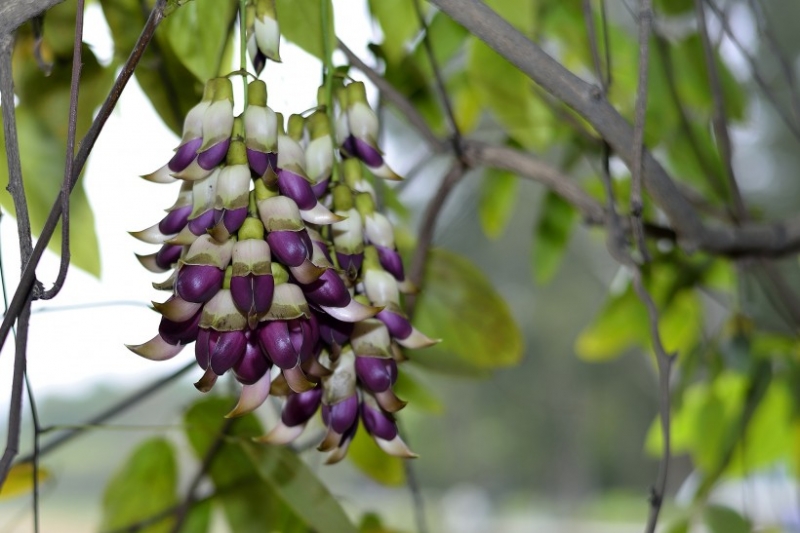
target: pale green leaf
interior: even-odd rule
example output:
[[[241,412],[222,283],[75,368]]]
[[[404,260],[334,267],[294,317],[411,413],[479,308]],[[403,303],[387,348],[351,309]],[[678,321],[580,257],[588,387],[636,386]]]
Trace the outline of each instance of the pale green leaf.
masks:
[[[702,332],[703,316],[702,306],[696,294],[690,290],[684,290],[676,294],[667,308],[663,310],[659,318],[659,330],[662,342],[667,353],[676,353],[684,357],[696,345],[700,338]]]
[[[419,296],[414,321],[415,326],[430,337],[443,339],[437,346],[410,353],[415,363],[446,372],[473,374],[479,374],[488,370],[515,365],[520,361],[523,353],[522,335],[507,304],[495,290],[484,274],[465,258],[441,249],[433,249],[429,255],[426,269],[424,289]]]
[[[355,533],[356,529],[345,513],[340,504],[310,469],[298,457],[296,453],[284,446],[257,445],[241,440],[240,446],[251,461],[253,466],[264,483],[271,488],[273,494],[312,530],[318,533]]]
[[[111,479],[105,490],[103,501],[103,510],[100,530],[104,531],[120,529],[154,515],[177,504],[177,466],[174,451],[169,442],[162,438],[154,438],[141,443]],[[141,530],[150,533],[169,532],[174,519],[170,516]]]
[[[419,409],[436,414],[440,414],[444,412],[444,407],[440,399],[425,385],[411,375],[412,370],[404,367],[398,373],[397,381],[393,386],[394,393],[403,400],[408,402],[410,408]]]
[[[320,0],[276,0],[276,6],[278,20],[281,32],[284,37],[304,50],[320,59],[324,58],[325,49],[323,40],[321,4]],[[332,3],[328,0],[329,4],[328,11],[330,15],[330,26],[327,32],[329,40],[329,50],[333,51],[336,47],[336,38],[334,30]]]
[[[704,521],[711,533],[751,533],[752,527],[749,521],[732,509],[719,505],[708,505],[704,510]]]
[[[350,445],[347,457],[356,467],[369,477],[382,484],[392,486],[402,486],[406,481],[402,459],[387,454],[377,446],[375,442],[361,425],[357,431]]]
[[[517,198],[518,178],[513,172],[489,168],[485,170],[482,179],[479,206],[479,215],[482,228],[487,237],[495,239],[501,235],[507,226],[513,213]]]
[[[575,209],[566,201],[551,191],[547,191],[543,199],[536,227],[532,253],[532,258],[534,278],[538,284],[544,284],[550,281],[558,270],[566,251],[576,215]]]
[[[625,350],[637,345],[643,345],[649,341],[647,314],[646,310],[630,286],[623,293],[611,296],[604,306],[597,314],[593,323],[583,330],[579,335],[575,343],[575,350],[579,357],[587,361],[597,362],[609,360],[620,356]]]
[[[507,21],[525,34],[530,37],[536,22],[536,12],[538,8],[537,3],[525,0],[486,0],[486,4]]]
[[[160,30],[165,33],[170,46],[184,66],[201,82],[217,76],[224,58],[224,53],[237,17],[238,3],[233,1],[220,2],[219,0],[194,0],[182,6],[165,19]]]
[[[412,1],[406,0],[370,0],[369,5],[372,15],[378,22],[384,35],[384,40],[381,47],[388,61],[393,62],[399,62],[408,51],[409,43],[420,30],[420,25]]]

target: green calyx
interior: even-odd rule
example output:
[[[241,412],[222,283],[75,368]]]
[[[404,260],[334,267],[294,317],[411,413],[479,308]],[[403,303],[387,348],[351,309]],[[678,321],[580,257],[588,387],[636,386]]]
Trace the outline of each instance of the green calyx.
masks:
[[[264,240],[265,229],[260,219],[255,217],[247,217],[238,232],[238,240],[241,241],[250,239],[255,240]]]
[[[317,91],[317,104],[324,110],[328,108],[329,102],[327,88],[325,85],[321,85]]]
[[[349,187],[344,184],[339,184],[333,188],[333,204],[336,211],[347,211],[353,207],[353,196]]]
[[[225,274],[223,282],[223,289],[230,290],[230,284],[233,273],[233,268],[232,266],[228,266],[225,271]]]
[[[254,194],[256,202],[262,201],[279,195],[279,191],[276,189],[272,189],[268,187],[262,180],[258,179],[259,180],[255,180],[255,185]]]
[[[375,203],[370,193],[363,192],[356,195],[355,200],[355,205],[356,209],[362,217],[365,217],[374,214],[375,210]]]
[[[306,124],[308,128],[311,140],[326,136],[330,136],[330,126],[327,115],[324,110],[317,110],[306,119]]]
[[[364,247],[364,255],[362,267],[363,271],[372,270],[382,270],[377,250],[373,245],[369,245]]]
[[[277,127],[277,131],[278,135],[285,135],[284,120],[283,114],[277,111],[276,115]]]
[[[249,105],[254,105],[260,107],[266,107],[267,103],[268,95],[266,83],[261,80],[254,80],[248,84],[248,101]]]
[[[226,161],[227,165],[247,165],[248,163],[245,143],[238,138],[234,138],[231,142],[226,155]]]
[[[302,138],[305,125],[305,119],[301,115],[297,114],[293,114],[289,116],[288,125],[288,136],[296,141],[300,141]]]
[[[205,85],[202,100],[208,102],[213,101],[214,91],[215,93],[215,88],[214,79],[210,79]]]
[[[278,19],[276,13],[275,1],[273,0],[256,0],[255,4],[256,12],[256,17],[263,20],[264,18],[268,17],[274,20]]]
[[[271,269],[275,285],[279,285],[288,282],[289,278],[289,274],[285,267],[277,262],[273,261],[271,264]]]
[[[240,116],[235,117],[232,129],[231,136],[233,140],[245,140],[244,121],[241,115]]]
[[[355,188],[357,183],[361,182],[363,178],[361,163],[357,158],[349,158],[344,160],[342,164],[345,183],[352,188]]]
[[[221,77],[219,78],[215,78],[209,81],[208,84],[213,86],[213,93],[212,100],[213,102],[227,100],[233,103],[233,89],[231,80],[225,77]]]
[[[367,100],[365,86],[363,82],[353,82],[345,87],[347,102],[348,105],[352,105],[359,102],[366,104],[368,103]]]

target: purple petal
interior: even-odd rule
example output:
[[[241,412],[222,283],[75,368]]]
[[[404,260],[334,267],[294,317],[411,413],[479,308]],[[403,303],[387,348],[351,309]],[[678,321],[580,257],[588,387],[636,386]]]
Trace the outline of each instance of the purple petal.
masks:
[[[168,163],[168,168],[175,173],[180,172],[187,168],[197,155],[197,151],[202,144],[202,136],[188,141],[180,146],[178,148],[175,154]]]
[[[212,344],[216,342],[216,338],[212,340],[211,331],[207,329],[200,328],[197,336],[195,348],[195,355],[198,365],[204,370],[208,369],[210,361],[210,352],[213,347]]]
[[[255,312],[259,314],[264,313],[268,311],[272,303],[274,291],[274,279],[272,275],[263,275],[259,276],[255,276],[253,280],[253,300]]]
[[[204,151],[197,154],[197,162],[200,167],[205,170],[210,170],[219,165],[224,159],[227,154],[230,142],[230,137],[210,147]]]
[[[396,362],[392,359],[387,359],[375,357],[356,357],[355,367],[358,377],[367,388],[373,392],[379,393],[389,389],[396,379],[397,375],[397,369]]]
[[[357,395],[353,395],[331,406],[329,411],[327,424],[337,433],[342,434],[346,432],[357,420],[359,404]]]
[[[214,211],[214,217],[215,223],[219,223],[222,220],[226,229],[231,233],[236,232],[242,225],[248,214],[247,206],[233,210],[223,209]]]
[[[355,157],[357,156],[356,146],[355,141],[355,137],[350,133],[341,146],[342,150],[346,152],[349,155]]]
[[[250,168],[257,176],[262,176],[266,171],[269,165],[267,154],[253,149],[247,148],[247,157]]]
[[[257,336],[251,333],[248,336],[245,352],[241,359],[233,368],[236,379],[240,382],[246,385],[251,385],[255,383],[264,376],[271,366],[269,361],[259,346]]]
[[[160,232],[166,235],[176,234],[182,230],[186,226],[188,218],[192,210],[192,205],[187,205],[171,210],[159,224],[158,227]]]
[[[272,231],[267,236],[267,241],[273,254],[277,257],[280,262],[289,267],[295,267],[301,265],[305,259],[309,259],[310,255],[311,247],[307,232],[303,231],[296,232],[290,231]]]
[[[379,261],[385,270],[393,275],[398,281],[402,281],[405,279],[402,259],[399,253],[395,250],[384,246],[376,245],[377,253],[378,251]]]
[[[179,245],[164,244],[155,256],[155,261],[157,266],[166,270],[171,269],[173,264],[177,262],[180,256],[184,246]]]
[[[383,163],[383,159],[379,151],[363,140],[353,137],[353,141],[356,155],[360,159],[369,167],[379,168]]]
[[[288,325],[291,342],[295,350],[299,355],[301,361],[307,360],[311,355],[319,337],[318,328],[316,324],[316,319],[312,321],[304,318],[289,320]]]
[[[341,269],[342,269],[349,273],[352,272],[357,273],[361,268],[363,261],[364,253],[352,254],[347,254],[339,252],[336,252],[337,260]]]
[[[393,419],[389,415],[378,409],[374,409],[366,404],[362,404],[362,419],[366,430],[373,436],[386,440],[391,440],[398,435],[396,424]]]
[[[295,367],[299,361],[299,354],[293,345],[287,322],[279,320],[280,321],[273,321],[265,322],[263,326],[257,330],[257,336],[262,348],[268,355],[275,365],[283,369],[287,369]]]
[[[251,274],[247,276],[235,276],[231,278],[231,293],[235,304],[243,313],[248,314],[252,311],[258,314],[268,311],[271,305],[274,291],[274,281],[273,276],[269,275],[255,276]]]
[[[339,321],[327,314],[320,314],[318,317],[320,337],[326,344],[331,345],[335,344],[341,346],[348,342],[353,330],[353,324]]]
[[[212,209],[209,210],[188,221],[188,227],[193,234],[199,236],[205,234],[207,230],[213,227],[215,223],[215,211]]]
[[[175,287],[177,294],[183,299],[189,302],[200,303],[204,303],[210,300],[221,288],[225,272],[211,265],[183,265],[178,272]]]
[[[299,425],[305,423],[313,416],[320,404],[322,393],[321,387],[317,387],[306,392],[290,395],[287,400],[282,411],[281,420],[285,425],[290,427]]]
[[[412,326],[408,319],[397,313],[384,309],[375,316],[385,324],[391,336],[397,339],[405,339],[411,335],[412,331]]]
[[[317,199],[321,198],[326,194],[328,190],[328,186],[330,182],[330,177],[328,177],[319,181],[311,186],[314,193]]]
[[[210,366],[214,373],[218,375],[222,375],[239,361],[245,352],[247,341],[243,331],[228,331],[224,332],[218,332],[218,338],[210,354]]]
[[[187,344],[196,340],[198,334],[200,318],[202,314],[202,309],[199,309],[192,317],[185,321],[180,322],[176,322],[162,317],[159,327],[159,333],[164,340],[170,344]]]
[[[278,186],[282,194],[294,200],[302,211],[313,208],[317,202],[317,198],[309,182],[304,178],[285,169],[278,170]]]
[[[332,269],[328,269],[321,275],[319,279],[309,285],[303,286],[303,290],[307,298],[311,301],[319,305],[330,307],[345,307],[351,301],[351,296],[340,277]]]

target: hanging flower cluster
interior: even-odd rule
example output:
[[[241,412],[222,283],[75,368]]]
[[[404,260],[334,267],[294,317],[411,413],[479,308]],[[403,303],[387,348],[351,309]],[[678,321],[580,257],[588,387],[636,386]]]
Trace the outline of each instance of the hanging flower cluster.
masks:
[[[202,100],[186,115],[181,142],[168,164],[143,178],[159,183],[182,182],[177,200],[160,222],[132,236],[161,247],[156,253],[138,258],[153,273],[173,271],[167,280],[153,286],[171,292],[169,299],[153,306],[162,317],[157,335],[151,341],[128,348],[147,359],[166,360],[194,341],[197,364],[206,372],[195,386],[206,393],[229,370],[242,385],[239,402],[228,416],[239,416],[258,408],[270,394],[286,397],[279,425],[260,440],[284,444],[298,437],[318,409],[328,432],[318,449],[331,452],[329,462],[342,460],[360,422],[385,452],[406,457],[414,456],[398,435],[394,414],[406,404],[392,392],[402,348],[422,348],[434,342],[415,329],[400,308],[400,293],[413,289],[405,278],[390,221],[376,209],[374,190],[362,174],[364,165],[379,177],[398,179],[384,161],[377,144],[379,121],[367,102],[363,83],[354,82],[338,87],[334,139],[324,89],[320,90],[320,106],[310,116],[290,115],[285,128],[283,116],[267,106],[267,85],[259,79],[249,83],[246,109],[238,118],[233,116],[233,89],[227,77],[209,80]],[[251,57],[258,71],[266,59],[278,60],[278,28],[272,3],[257,1],[252,10]]]

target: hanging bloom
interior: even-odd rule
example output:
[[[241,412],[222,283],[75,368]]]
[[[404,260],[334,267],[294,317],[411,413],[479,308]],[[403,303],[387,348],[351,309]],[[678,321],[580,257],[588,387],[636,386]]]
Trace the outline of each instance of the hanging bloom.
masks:
[[[253,80],[248,86],[248,105],[243,114],[245,140],[247,151],[247,159],[250,167],[257,176],[263,176],[269,168],[275,173],[277,169],[277,143],[278,121],[276,113],[267,106],[267,86],[262,80]]]
[[[361,267],[364,247],[362,225],[362,220],[359,212],[355,209],[351,190],[347,185],[341,184],[333,189],[333,200],[336,214],[345,219],[332,225],[332,232],[334,247],[339,267],[346,272],[349,279],[355,279]]]
[[[280,35],[279,24],[278,24],[274,0],[255,0],[254,38],[258,49],[266,58],[276,62],[281,62],[279,53]]]
[[[227,157],[227,164],[219,173],[216,190],[214,217],[215,225],[211,232],[212,236],[219,241],[224,241],[240,228],[248,214],[249,196],[251,180],[244,143],[238,140],[231,142]]]
[[[197,152],[197,158],[185,169],[175,174],[177,178],[192,180],[201,179],[209,175],[214,168],[224,160],[229,146],[234,123],[233,108],[233,90],[231,82],[227,77],[212,79],[208,84],[214,84],[213,95],[211,103],[203,115],[203,141]]]
[[[178,272],[175,284],[176,293],[186,301],[201,303],[209,301],[218,292],[222,285],[225,269],[230,262],[234,240],[232,239],[222,243],[217,242],[209,235],[204,235],[197,238],[190,248]]]
[[[274,444],[286,444],[291,442],[301,435],[307,423],[319,408],[323,390],[319,387],[300,393],[290,393],[282,409],[280,422],[271,432],[264,436],[255,439],[259,442]]]
[[[312,190],[317,198],[321,198],[327,191],[331,176],[334,162],[334,150],[330,130],[330,124],[326,112],[322,110],[317,110],[309,116],[306,122],[310,140],[305,151],[305,166],[307,174],[312,184]]]
[[[267,312],[271,306],[274,290],[274,279],[272,273],[270,247],[263,239],[264,228],[260,221],[254,218],[248,218],[240,230],[239,235],[240,240],[234,244],[232,252],[232,265],[231,292],[236,305],[248,318],[248,322],[253,329],[259,316]]]
[[[351,349],[341,353],[333,365],[333,372],[322,380],[323,386],[323,392],[321,413],[324,422],[328,429],[325,437],[318,447],[320,451],[335,451],[328,460],[329,464],[340,460],[345,456],[350,442],[355,433],[357,427],[359,410],[359,400],[357,394],[357,381],[355,367],[355,357]]]
[[[391,455],[407,458],[415,458],[419,457],[411,451],[399,436],[395,420],[391,414],[381,409],[374,397],[369,394],[364,394],[362,398],[361,415],[364,427],[383,451]]]

